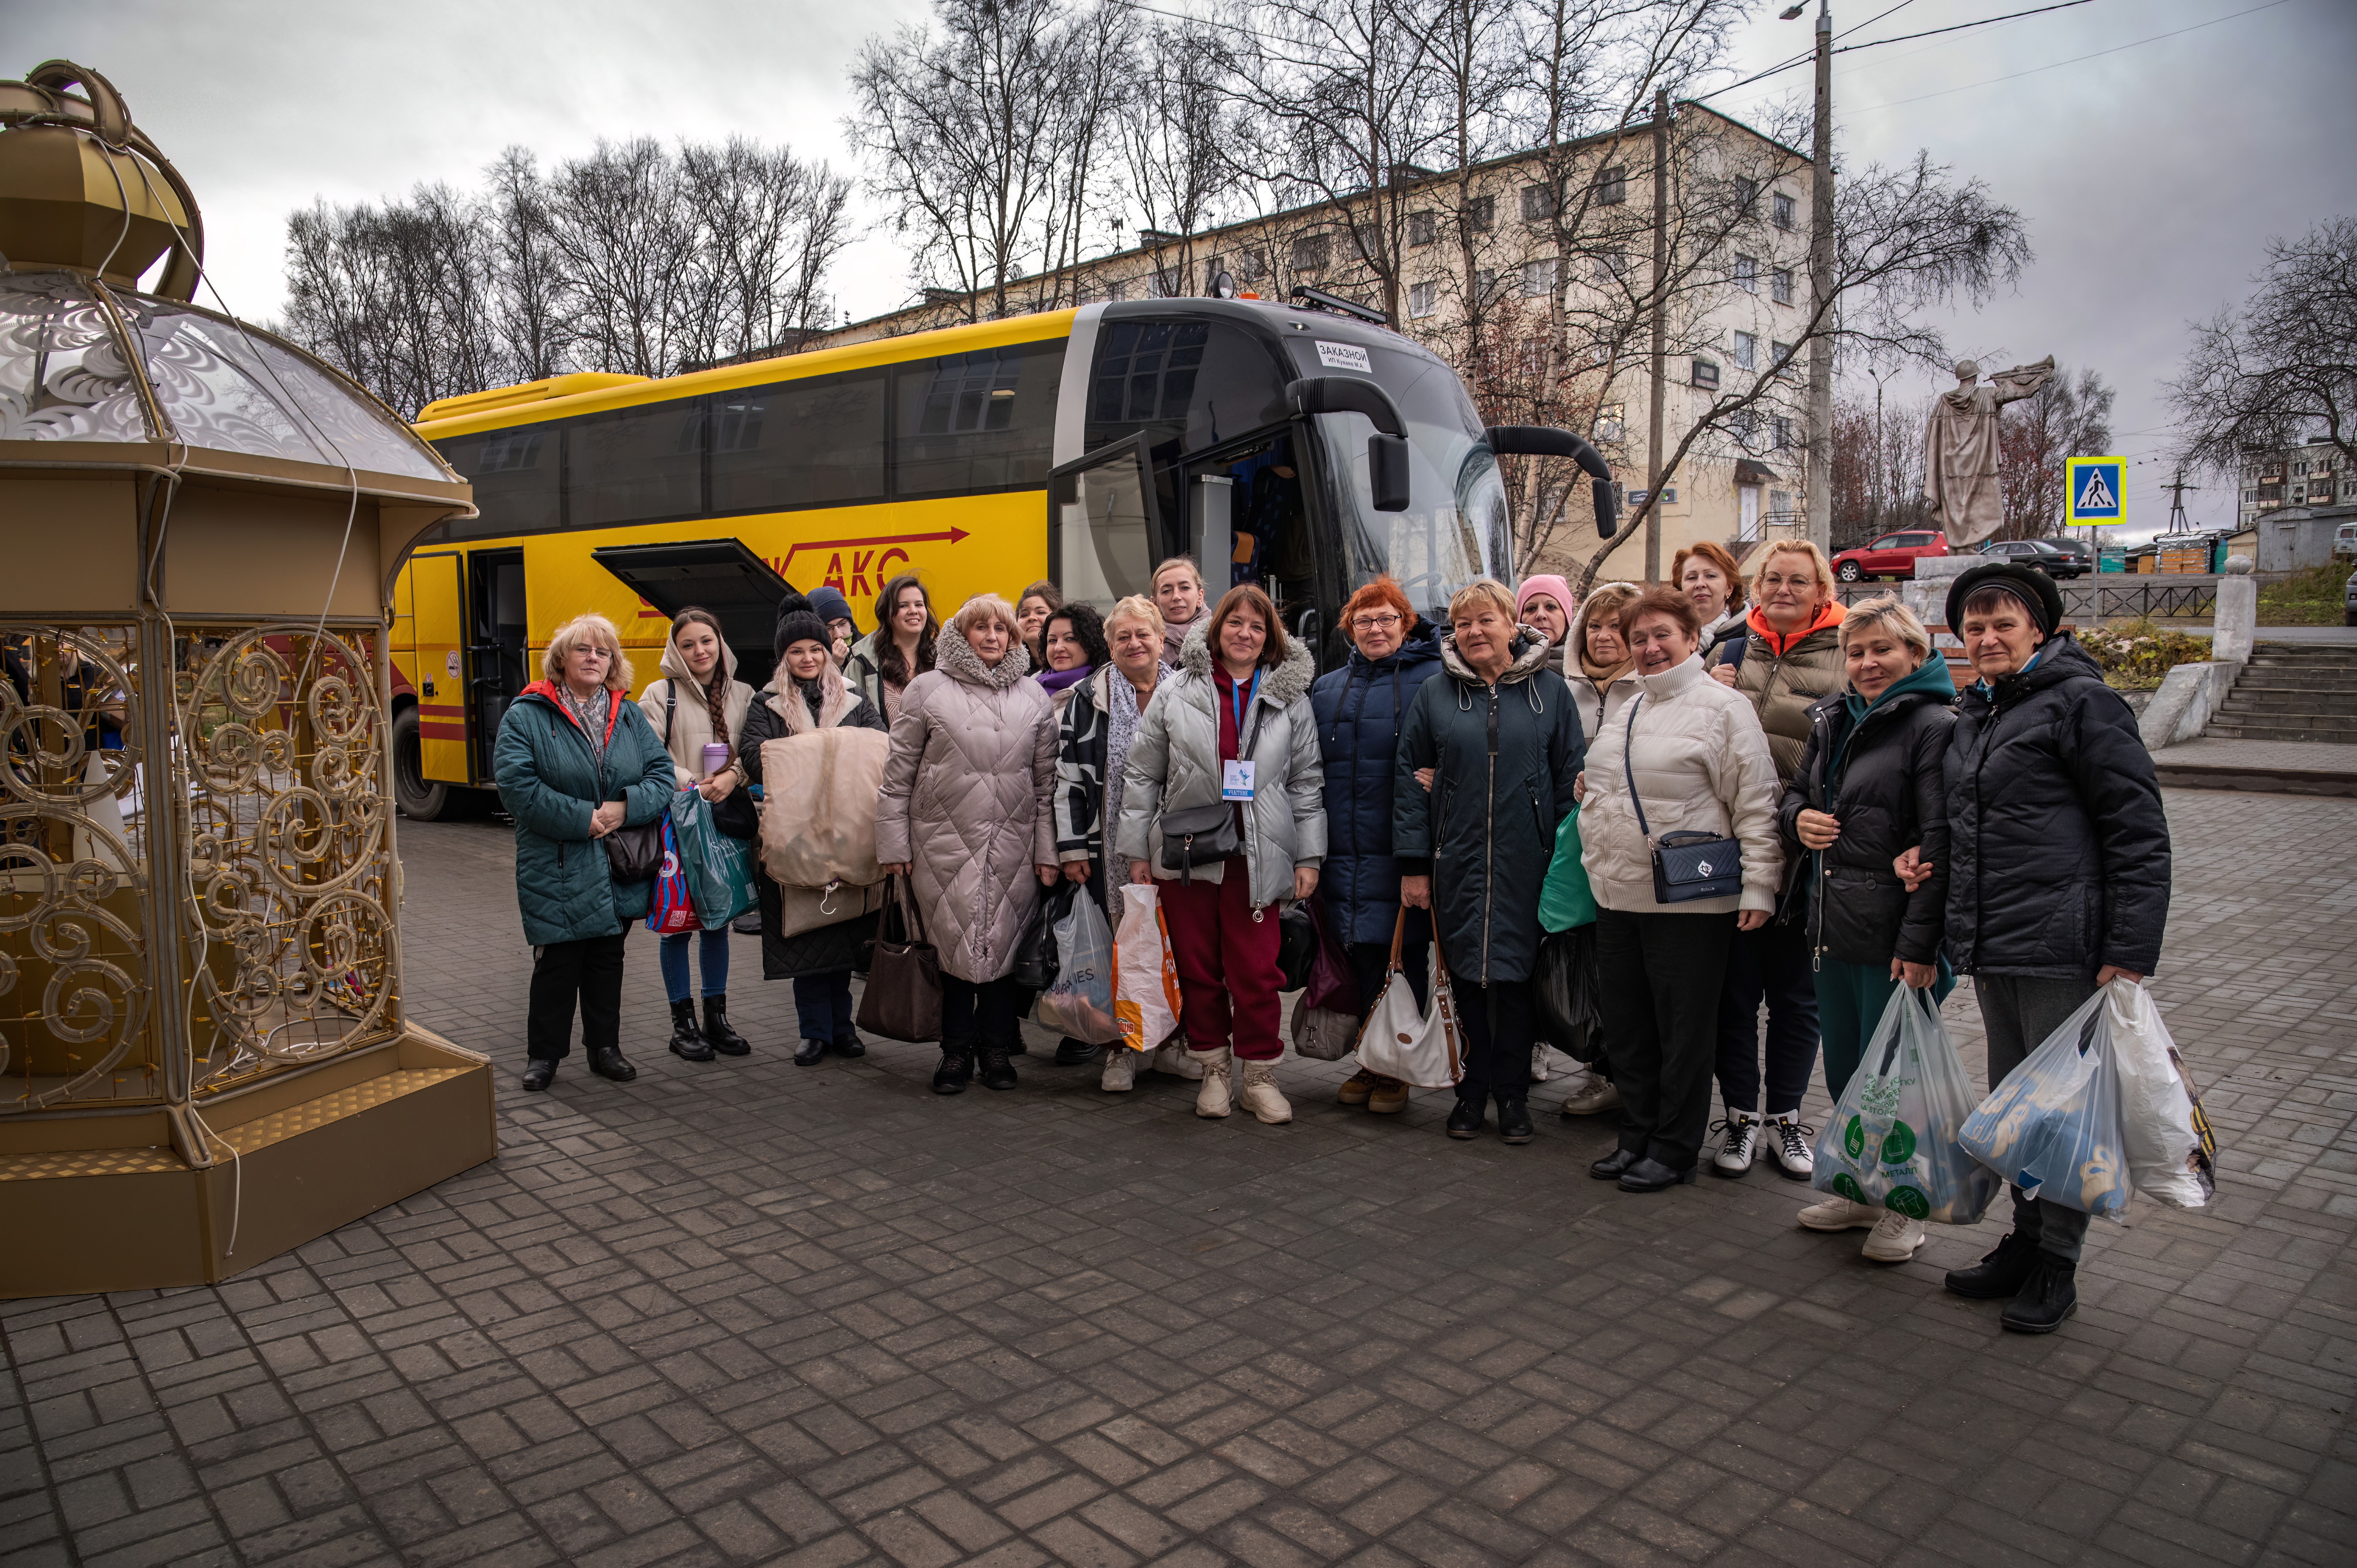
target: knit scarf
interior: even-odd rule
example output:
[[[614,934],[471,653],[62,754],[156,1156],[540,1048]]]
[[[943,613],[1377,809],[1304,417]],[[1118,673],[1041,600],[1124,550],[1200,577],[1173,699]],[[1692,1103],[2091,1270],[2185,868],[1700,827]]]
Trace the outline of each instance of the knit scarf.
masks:
[[[1086,680],[1093,671],[1093,665],[1082,664],[1065,671],[1042,670],[1035,678],[1043,688],[1051,694],[1060,692]]]
[[[1600,687],[1608,685],[1624,674],[1632,667],[1633,660],[1626,659],[1615,664],[1600,665],[1590,660],[1583,648],[1578,663],[1583,673]]]

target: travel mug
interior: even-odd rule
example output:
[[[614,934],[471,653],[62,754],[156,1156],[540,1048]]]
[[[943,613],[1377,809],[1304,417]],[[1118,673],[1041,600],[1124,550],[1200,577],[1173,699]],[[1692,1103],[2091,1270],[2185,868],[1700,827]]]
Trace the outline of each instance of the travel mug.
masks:
[[[702,754],[705,776],[708,778],[716,774],[726,766],[730,754],[730,748],[726,743],[711,742],[703,746]]]

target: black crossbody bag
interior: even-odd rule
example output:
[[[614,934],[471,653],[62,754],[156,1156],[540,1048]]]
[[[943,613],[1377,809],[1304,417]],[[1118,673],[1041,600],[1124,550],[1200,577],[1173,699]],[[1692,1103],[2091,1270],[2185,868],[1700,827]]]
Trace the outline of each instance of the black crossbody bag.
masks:
[[[1624,769],[1641,831],[1650,846],[1655,900],[1668,905],[1738,896],[1742,889],[1740,842],[1732,836],[1688,831],[1668,833],[1655,840],[1647,822],[1633,774],[1633,724],[1642,699],[1641,694],[1631,702],[1624,744]]]

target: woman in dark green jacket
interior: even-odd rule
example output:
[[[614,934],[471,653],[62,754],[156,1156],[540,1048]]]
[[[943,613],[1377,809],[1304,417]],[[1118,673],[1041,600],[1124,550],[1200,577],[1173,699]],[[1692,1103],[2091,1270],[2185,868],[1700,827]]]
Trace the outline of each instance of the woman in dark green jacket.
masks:
[[[511,704],[501,722],[495,752],[495,776],[502,804],[515,822],[517,890],[525,935],[536,953],[529,1001],[525,1090],[546,1090],[569,1047],[576,996],[582,1013],[584,1045],[592,1072],[619,1082],[635,1079],[636,1069],[620,1053],[619,1036],[624,942],[630,927],[650,910],[653,882],[616,883],[602,839],[616,830],[661,818],[673,793],[673,760],[636,703],[629,700],[633,673],[610,620],[590,613],[557,628],[544,657],[544,674]]]
[[[1561,822],[1573,809],[1573,787],[1584,759],[1584,738],[1569,687],[1546,663],[1547,642],[1516,625],[1514,597],[1501,584],[1483,578],[1458,591],[1450,603],[1451,629],[1441,637],[1442,676],[1426,681],[1411,702],[1399,738],[1394,796],[1393,852],[1400,868],[1403,904],[1431,910],[1447,961],[1467,1057],[1448,1132],[1458,1139],[1477,1136],[1493,1094],[1504,1141],[1526,1144],[1534,1134],[1525,1102],[1535,1026],[1532,985],[1540,938],[1538,901]],[[1416,775],[1432,769],[1430,789]]]

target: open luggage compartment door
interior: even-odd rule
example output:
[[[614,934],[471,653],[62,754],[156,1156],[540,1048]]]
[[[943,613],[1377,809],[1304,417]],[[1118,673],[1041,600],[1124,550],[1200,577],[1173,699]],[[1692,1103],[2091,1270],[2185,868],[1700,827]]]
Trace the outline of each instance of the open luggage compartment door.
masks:
[[[709,610],[721,624],[723,635],[738,660],[737,678],[759,690],[770,679],[776,661],[772,647],[777,605],[792,586],[737,538],[601,547],[592,552],[593,558],[666,617],[673,617],[692,605]]]

